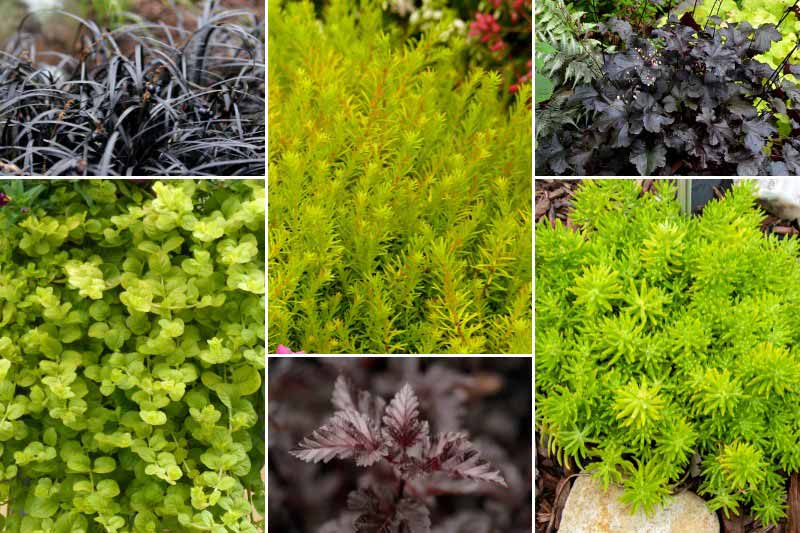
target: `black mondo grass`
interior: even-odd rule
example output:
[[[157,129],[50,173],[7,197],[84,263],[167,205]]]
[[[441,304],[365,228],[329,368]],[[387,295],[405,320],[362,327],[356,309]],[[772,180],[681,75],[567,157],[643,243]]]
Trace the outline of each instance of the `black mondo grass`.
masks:
[[[103,30],[95,23],[64,12],[60,13],[80,22],[79,53],[75,57],[59,53],[37,51],[31,35],[18,33],[0,53],[0,175],[196,175],[265,175],[265,52],[263,21],[247,10],[219,10],[208,0],[201,15],[191,27],[179,17],[177,24],[140,23],[111,30]]]

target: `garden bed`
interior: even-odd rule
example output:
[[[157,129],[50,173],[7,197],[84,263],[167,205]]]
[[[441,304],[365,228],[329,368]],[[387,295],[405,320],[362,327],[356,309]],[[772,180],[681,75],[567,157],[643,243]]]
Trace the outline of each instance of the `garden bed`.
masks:
[[[0,66],[0,175],[265,175],[265,54],[263,20],[259,17],[255,2],[236,2],[235,5],[249,5],[249,9],[224,10],[207,1],[205,9],[171,10],[147,13],[159,20],[131,23],[126,19],[108,29],[103,22],[52,13],[47,20],[72,20],[60,43],[42,42],[42,33],[32,26],[8,39]]]
[[[571,459],[565,463],[556,459],[548,450],[548,443],[553,444],[552,437],[537,432],[537,461],[536,484],[537,512],[536,529],[542,532],[556,531],[571,482],[570,477],[580,471]],[[576,194],[580,195],[581,182],[576,181],[536,180],[536,218],[540,228],[542,224],[552,227],[568,227],[567,231],[581,231],[582,224],[573,221]],[[800,523],[800,495],[797,490],[797,472],[792,475],[785,474],[785,516],[764,527],[748,510],[742,516],[717,512],[725,532],[793,531]],[[765,235],[774,235],[781,239],[798,234],[798,222],[781,219],[775,216],[755,217],[748,214],[748,223],[755,221]],[[547,391],[541,388],[540,376],[547,376],[555,359],[551,359],[554,347],[551,341],[544,347],[539,345],[539,336],[548,334],[537,321],[537,409],[541,409],[540,394],[547,396]],[[604,209],[615,210],[621,205],[633,206],[632,191],[627,191],[625,200],[620,199],[618,205],[613,196],[593,207],[586,199],[578,218],[593,224],[586,216],[587,212],[600,214]],[[686,488],[695,491],[708,489],[707,481],[697,472],[686,472],[679,482],[670,485],[670,490],[675,491]],[[537,261],[537,319],[542,312],[549,322],[559,314],[550,301],[546,304],[540,298],[547,290],[547,284],[539,283],[539,265]],[[638,186],[638,196],[664,193],[661,185],[651,180],[641,180]],[[715,206],[708,216],[717,217],[721,226],[732,220],[721,217],[721,209]],[[588,239],[599,230],[596,225],[583,229]],[[604,439],[589,444],[589,451],[596,450],[598,445],[604,445]],[[720,189],[714,192],[717,198],[724,198],[730,193]],[[561,311],[562,316],[570,316],[570,308],[577,304],[570,304]],[[537,228],[537,258],[540,252],[540,234]],[[606,219],[602,226],[607,231],[614,231]],[[772,438],[773,430],[768,430],[763,438]],[[563,270],[565,278],[573,275],[570,270]],[[737,198],[742,198],[743,191],[739,187]],[[663,238],[654,232],[651,239]],[[739,206],[744,205],[744,200],[739,200]],[[651,290],[656,290],[659,285],[653,285]],[[635,227],[640,223],[629,221]]]
[[[537,120],[536,175],[746,176],[769,175],[797,175],[800,171],[800,92],[796,81],[800,70],[800,54],[794,40],[798,11],[796,2],[761,0],[746,3],[727,1],[641,3],[641,10],[626,2],[591,2],[580,0],[542,0],[537,11],[537,88]]]

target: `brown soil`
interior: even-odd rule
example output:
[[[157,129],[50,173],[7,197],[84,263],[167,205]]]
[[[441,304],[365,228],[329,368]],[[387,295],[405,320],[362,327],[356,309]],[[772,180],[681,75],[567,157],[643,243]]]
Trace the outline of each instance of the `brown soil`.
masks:
[[[35,36],[38,59],[47,63],[55,64],[59,61],[55,54],[77,55],[80,51],[80,42],[77,38],[78,23],[66,16],[55,15],[43,22],[34,17],[28,17],[20,29]],[[131,0],[130,11],[148,21],[162,23],[173,27],[177,22],[176,10],[180,10],[186,25],[190,27],[202,11],[203,3],[198,1],[192,7],[167,0]],[[263,22],[265,15],[265,0],[218,0],[218,7],[225,9],[247,10],[256,14]],[[10,15],[10,23],[0,23],[0,41],[14,34],[25,16],[25,10],[15,5]],[[94,19],[90,11],[87,18]],[[169,3],[174,3],[178,7],[174,8]],[[0,42],[0,50],[4,43]]]

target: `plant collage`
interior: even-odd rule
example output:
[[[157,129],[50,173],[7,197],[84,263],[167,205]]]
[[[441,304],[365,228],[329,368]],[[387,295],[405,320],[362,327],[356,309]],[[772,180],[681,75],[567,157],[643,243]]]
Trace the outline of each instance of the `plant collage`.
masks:
[[[0,2],[0,163],[0,533],[800,533],[800,290],[800,121],[800,0],[9,0]]]
[[[0,533],[329,533],[532,532],[534,523],[533,226],[533,0],[0,0],[0,403]]]

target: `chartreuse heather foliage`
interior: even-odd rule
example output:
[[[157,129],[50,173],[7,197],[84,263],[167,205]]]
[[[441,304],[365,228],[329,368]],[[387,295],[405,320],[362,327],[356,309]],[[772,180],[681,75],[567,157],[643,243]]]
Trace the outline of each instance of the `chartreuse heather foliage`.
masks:
[[[551,450],[564,462],[569,461],[587,469],[605,485],[622,482],[625,488],[622,498],[633,509],[650,510],[687,475],[694,457],[701,471],[700,493],[709,498],[711,507],[729,513],[748,507],[763,523],[774,523],[785,514],[787,474],[800,471],[800,342],[800,269],[798,240],[764,236],[758,228],[763,215],[755,208],[751,183],[737,184],[724,200],[710,202],[699,217],[682,216],[671,184],[660,181],[656,195],[643,195],[633,180],[586,180],[576,195],[572,218],[580,230],[540,223],[536,231],[537,334],[536,338],[537,424]]]
[[[0,456],[0,496],[10,507],[3,531],[56,533],[77,531],[138,532],[184,531],[257,532],[254,508],[263,513],[263,444],[264,292],[264,182],[155,182],[151,191],[130,182],[110,181],[53,182],[38,187],[35,205],[15,210],[16,203],[31,197],[20,183],[0,182],[12,201],[0,210],[3,244],[0,250]]]
[[[524,86],[509,111],[498,97],[498,74],[476,71],[461,80],[453,52],[428,37],[404,44],[393,41],[382,29],[379,4],[335,0],[326,8],[324,23],[316,19],[310,2],[269,5],[270,170],[269,287],[270,353],[280,344],[315,353],[474,353],[526,353],[531,349],[531,210],[531,144],[530,85]]]

